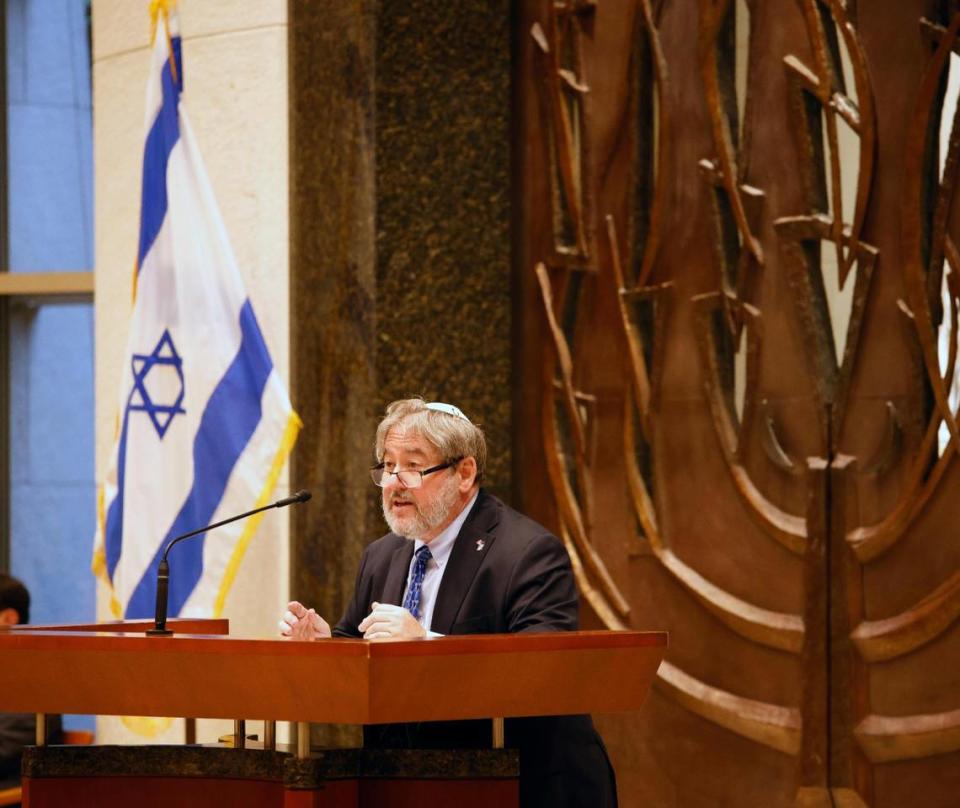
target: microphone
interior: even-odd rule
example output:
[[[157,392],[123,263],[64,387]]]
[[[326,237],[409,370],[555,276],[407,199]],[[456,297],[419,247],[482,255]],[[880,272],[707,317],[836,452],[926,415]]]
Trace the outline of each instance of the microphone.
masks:
[[[280,500],[267,507],[285,507],[292,504],[301,503],[305,502],[311,499],[312,493],[306,490],[301,490],[294,494]]]
[[[171,540],[166,546],[158,566],[155,617],[155,626],[145,633],[150,636],[171,636],[174,632],[166,628],[168,601],[169,575],[169,567],[167,556],[173,546],[181,541],[206,532],[210,530],[248,517],[272,508],[281,508],[294,504],[306,502],[311,499],[311,493],[305,489],[272,503],[180,535]]]

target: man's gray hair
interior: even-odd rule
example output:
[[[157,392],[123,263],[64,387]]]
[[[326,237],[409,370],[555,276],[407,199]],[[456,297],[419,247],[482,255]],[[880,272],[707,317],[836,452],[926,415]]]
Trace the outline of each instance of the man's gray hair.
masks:
[[[422,397],[394,401],[387,407],[385,416],[377,428],[375,447],[377,462],[383,462],[385,441],[390,429],[401,424],[406,429],[419,434],[438,449],[446,462],[457,458],[474,457],[477,467],[476,482],[482,482],[486,461],[486,444],[483,431],[464,416],[451,414],[450,410],[459,411],[454,408],[431,407]]]

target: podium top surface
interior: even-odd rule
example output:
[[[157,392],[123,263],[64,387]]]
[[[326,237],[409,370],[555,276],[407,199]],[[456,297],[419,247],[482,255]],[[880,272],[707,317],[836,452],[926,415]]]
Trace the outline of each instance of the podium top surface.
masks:
[[[0,632],[0,711],[266,719],[364,724],[385,722],[637,710],[641,706],[667,646],[666,632],[603,631],[454,636],[414,641],[339,639],[311,642],[196,634],[150,637],[123,629],[143,630],[143,623],[102,625],[107,631],[83,631],[92,626],[23,628]],[[174,629],[226,631],[226,621],[170,623]],[[421,684],[431,696],[424,700]]]

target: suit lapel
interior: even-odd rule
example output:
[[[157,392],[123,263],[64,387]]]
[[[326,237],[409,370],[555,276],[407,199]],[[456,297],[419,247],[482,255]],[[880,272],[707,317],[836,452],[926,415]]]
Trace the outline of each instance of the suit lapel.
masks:
[[[431,630],[444,634],[449,634],[465,597],[478,570],[496,538],[493,532],[499,521],[499,510],[497,501],[481,490],[476,503],[456,539],[443,575],[431,624]]]
[[[404,540],[403,544],[394,551],[383,590],[381,602],[401,606],[414,546],[414,541]]]

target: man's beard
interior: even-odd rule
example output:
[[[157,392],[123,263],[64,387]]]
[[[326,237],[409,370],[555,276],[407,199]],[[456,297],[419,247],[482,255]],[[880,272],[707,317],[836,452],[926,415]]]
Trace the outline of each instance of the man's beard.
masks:
[[[391,531],[408,539],[415,540],[422,540],[424,536],[443,524],[450,516],[459,499],[459,476],[451,473],[444,482],[430,504],[423,506],[415,502],[408,492],[401,489],[392,494],[389,501],[382,499],[382,506],[384,517]],[[414,513],[402,517],[394,516],[390,509],[390,504],[397,501],[413,503]]]

